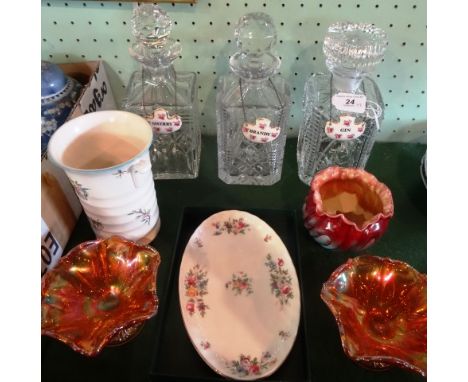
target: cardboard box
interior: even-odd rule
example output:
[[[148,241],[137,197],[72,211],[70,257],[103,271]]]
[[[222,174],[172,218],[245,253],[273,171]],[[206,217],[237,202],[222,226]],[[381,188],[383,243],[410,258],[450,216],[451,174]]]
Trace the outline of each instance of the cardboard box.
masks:
[[[48,159],[46,155],[41,159],[41,277],[49,270],[53,268],[62,254],[78,218],[82,211],[81,205],[75,194],[74,190],[65,173]],[[66,74],[74,78],[84,85],[81,93],[67,120],[77,117],[83,114],[100,110],[116,110],[117,106],[110,86],[103,61],[89,61],[89,62],[58,64]]]
[[[117,108],[105,69],[105,65],[103,61],[90,61],[88,62],[59,64],[65,74],[76,79],[85,85],[81,95],[77,101],[67,120],[72,119],[83,114],[100,110],[116,110]]]

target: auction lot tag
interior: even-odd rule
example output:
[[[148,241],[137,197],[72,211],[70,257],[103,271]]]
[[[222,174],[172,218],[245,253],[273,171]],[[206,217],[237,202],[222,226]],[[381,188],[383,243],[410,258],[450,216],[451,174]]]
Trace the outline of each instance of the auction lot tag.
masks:
[[[358,94],[346,93],[341,92],[336,94],[332,98],[332,104],[339,110],[357,113],[363,113],[366,108],[366,96],[362,94]]]

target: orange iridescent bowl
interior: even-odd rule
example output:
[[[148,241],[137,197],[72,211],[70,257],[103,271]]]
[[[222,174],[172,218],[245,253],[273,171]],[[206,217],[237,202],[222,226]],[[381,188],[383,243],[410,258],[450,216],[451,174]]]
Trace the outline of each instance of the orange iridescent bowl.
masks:
[[[380,257],[366,255],[350,259],[333,272],[328,281],[322,286],[321,297],[334,315],[339,328],[343,349],[350,358],[364,366],[379,369],[396,366],[414,371],[426,377],[427,365],[427,276],[419,272],[404,262]]]
[[[157,313],[159,301],[156,292],[157,271],[160,264],[160,254],[149,246],[143,246],[115,236],[111,238],[84,242],[75,247],[65,256],[61,258],[55,268],[46,273],[42,280],[41,319],[41,334],[55,338],[67,344],[76,351],[88,356],[96,356],[104,346],[124,343],[137,334],[145,321]]]

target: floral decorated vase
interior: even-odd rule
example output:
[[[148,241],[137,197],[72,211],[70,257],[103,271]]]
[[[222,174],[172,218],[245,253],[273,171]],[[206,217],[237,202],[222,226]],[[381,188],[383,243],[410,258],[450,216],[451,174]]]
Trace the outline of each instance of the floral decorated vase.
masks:
[[[87,216],[91,226],[97,238],[106,238],[116,235],[143,244],[149,244],[158,234],[160,227],[159,210],[151,167],[149,150],[152,140],[152,129],[145,119],[133,113],[115,110],[106,110],[85,114],[68,121],[52,135],[48,147],[48,155],[50,160],[59,167],[64,170]],[[135,144],[139,151],[135,156],[109,167],[97,168],[80,168],[65,161],[65,153],[72,142],[88,133],[93,131],[111,135],[120,139],[131,136],[138,140]]]

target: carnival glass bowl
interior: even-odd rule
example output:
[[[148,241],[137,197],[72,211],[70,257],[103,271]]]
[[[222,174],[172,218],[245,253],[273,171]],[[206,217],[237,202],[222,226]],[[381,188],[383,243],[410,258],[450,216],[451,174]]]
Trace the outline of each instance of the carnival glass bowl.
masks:
[[[375,176],[361,169],[332,166],[325,169],[316,174],[312,180],[310,190],[305,200],[303,211],[304,225],[316,242],[328,249],[360,251],[369,247],[373,244],[383,235],[394,212],[394,206],[391,192],[386,185],[378,181]]]
[[[366,255],[351,259],[334,271],[322,288],[321,297],[333,313],[338,325],[344,351],[351,359],[367,367],[379,369],[395,366],[412,370],[426,376],[427,360],[427,277],[404,262],[373,256]]]
[[[158,298],[156,292],[157,273],[160,262],[159,252],[148,246],[141,246],[133,242],[115,236],[104,240],[87,241],[75,247],[65,256],[61,258],[55,268],[46,273],[42,280],[41,321],[42,334],[55,338],[67,344],[76,351],[88,356],[96,356],[106,344],[117,344],[125,342],[138,333],[144,321],[155,315],[158,308]]]

